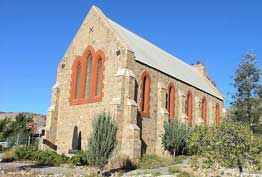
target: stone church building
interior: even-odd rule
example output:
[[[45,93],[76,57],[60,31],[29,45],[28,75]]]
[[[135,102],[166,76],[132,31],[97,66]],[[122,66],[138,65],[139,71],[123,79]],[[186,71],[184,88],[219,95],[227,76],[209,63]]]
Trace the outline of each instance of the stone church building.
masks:
[[[146,40],[131,32],[105,16],[101,10],[93,6],[84,20],[58,67],[56,83],[53,88],[51,105],[48,110],[46,130],[43,140],[43,147],[51,147],[59,153],[69,154],[72,148],[73,135],[78,134],[79,147],[86,149],[88,139],[92,131],[92,121],[101,113],[106,112],[111,114],[118,126],[118,131],[117,135],[118,145],[115,152],[128,155],[132,159],[137,159],[144,153],[150,153],[163,154],[163,149],[161,142],[164,122],[176,120],[183,122],[191,126],[202,124],[207,125],[218,124],[224,105],[224,97],[210,80],[205,67],[201,64],[190,65],[175,57]]]

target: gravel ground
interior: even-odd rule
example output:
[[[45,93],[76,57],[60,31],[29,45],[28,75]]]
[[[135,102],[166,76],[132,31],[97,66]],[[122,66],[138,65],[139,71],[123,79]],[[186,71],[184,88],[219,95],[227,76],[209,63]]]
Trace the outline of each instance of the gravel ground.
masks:
[[[41,173],[41,176],[86,176],[89,174],[97,173],[95,169],[86,169],[78,167],[71,167],[73,168],[67,167],[54,167],[38,165],[33,163],[23,162],[15,162],[3,163],[4,162],[0,163],[0,175],[5,176],[14,176],[12,175],[16,173],[19,175],[20,172],[22,176],[40,176]]]
[[[68,166],[54,167],[40,165],[29,162],[0,162],[0,177],[31,177],[35,176],[42,177],[70,177],[68,176],[77,177],[91,177],[90,173],[94,177],[97,173],[97,169],[93,168],[83,167],[72,167]],[[212,177],[216,176],[225,177],[238,177],[239,173],[237,169],[221,169],[217,170],[211,169],[192,169],[189,164],[190,158],[184,160],[183,163],[171,166],[172,167],[179,167],[182,171],[186,171],[192,174],[196,177]],[[115,177],[121,176],[128,177],[149,177],[154,176],[171,177],[175,177],[177,174],[172,174],[168,171],[168,167],[160,167],[162,168],[146,169],[139,169],[128,172],[122,174],[121,172],[117,172],[112,175]],[[262,177],[262,174],[251,174],[246,171],[243,176],[246,177]],[[1,153],[0,158],[1,160]]]

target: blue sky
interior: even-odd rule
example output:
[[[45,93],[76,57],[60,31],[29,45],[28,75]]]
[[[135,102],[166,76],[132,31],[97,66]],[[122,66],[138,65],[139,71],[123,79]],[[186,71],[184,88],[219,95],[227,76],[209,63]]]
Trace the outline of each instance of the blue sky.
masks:
[[[194,63],[198,60],[202,61],[207,67],[211,78],[215,81],[218,87],[226,97],[226,105],[229,106],[230,97],[229,93],[234,91],[230,85],[235,70],[241,58],[248,51],[252,51],[256,54],[260,67],[262,63],[262,0],[256,0],[220,0],[215,1],[205,0],[192,1],[186,0],[182,1],[172,0],[167,1],[117,0],[101,0],[97,1],[89,0],[0,0],[0,51],[1,55],[0,72],[0,111],[21,111],[41,113],[46,113],[50,102],[52,85],[55,83],[57,66],[91,6],[96,5],[110,18],[127,28],[157,45],[161,48],[190,64]]]

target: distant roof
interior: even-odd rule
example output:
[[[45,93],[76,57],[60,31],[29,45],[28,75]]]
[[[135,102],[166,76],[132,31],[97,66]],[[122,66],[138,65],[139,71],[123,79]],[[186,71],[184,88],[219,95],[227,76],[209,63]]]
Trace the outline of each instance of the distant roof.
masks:
[[[223,100],[223,97],[215,91],[203,76],[198,72],[196,68],[188,64],[166,52],[148,41],[142,38],[126,29],[115,22],[107,18],[110,24],[115,31],[123,41],[127,44],[130,49],[135,55],[135,60],[145,64],[160,71],[189,84],[195,87],[216,97]]]

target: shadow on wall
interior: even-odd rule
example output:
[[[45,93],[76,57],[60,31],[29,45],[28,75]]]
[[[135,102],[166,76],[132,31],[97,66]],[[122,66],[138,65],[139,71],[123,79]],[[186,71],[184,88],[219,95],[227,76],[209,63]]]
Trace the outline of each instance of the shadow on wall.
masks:
[[[141,144],[142,142],[141,147],[141,155],[145,154],[147,150],[147,146],[142,136],[143,128],[142,124],[143,118],[139,111],[137,111],[137,124],[140,129],[140,134]],[[135,84],[135,89],[134,98],[135,102],[139,105],[138,101],[139,99],[138,91],[139,87],[138,83],[136,81]]]
[[[140,129],[140,134],[141,144],[142,142],[141,147],[141,155],[145,154],[147,150],[147,145],[143,139],[142,135],[143,129],[142,123],[143,119],[143,118],[139,111],[138,110],[137,117],[137,124]]]
[[[78,127],[76,125],[73,130],[72,145],[72,147],[69,151],[69,153],[74,154],[78,152],[80,149],[81,151],[81,142],[82,138],[81,131],[78,131]]]

